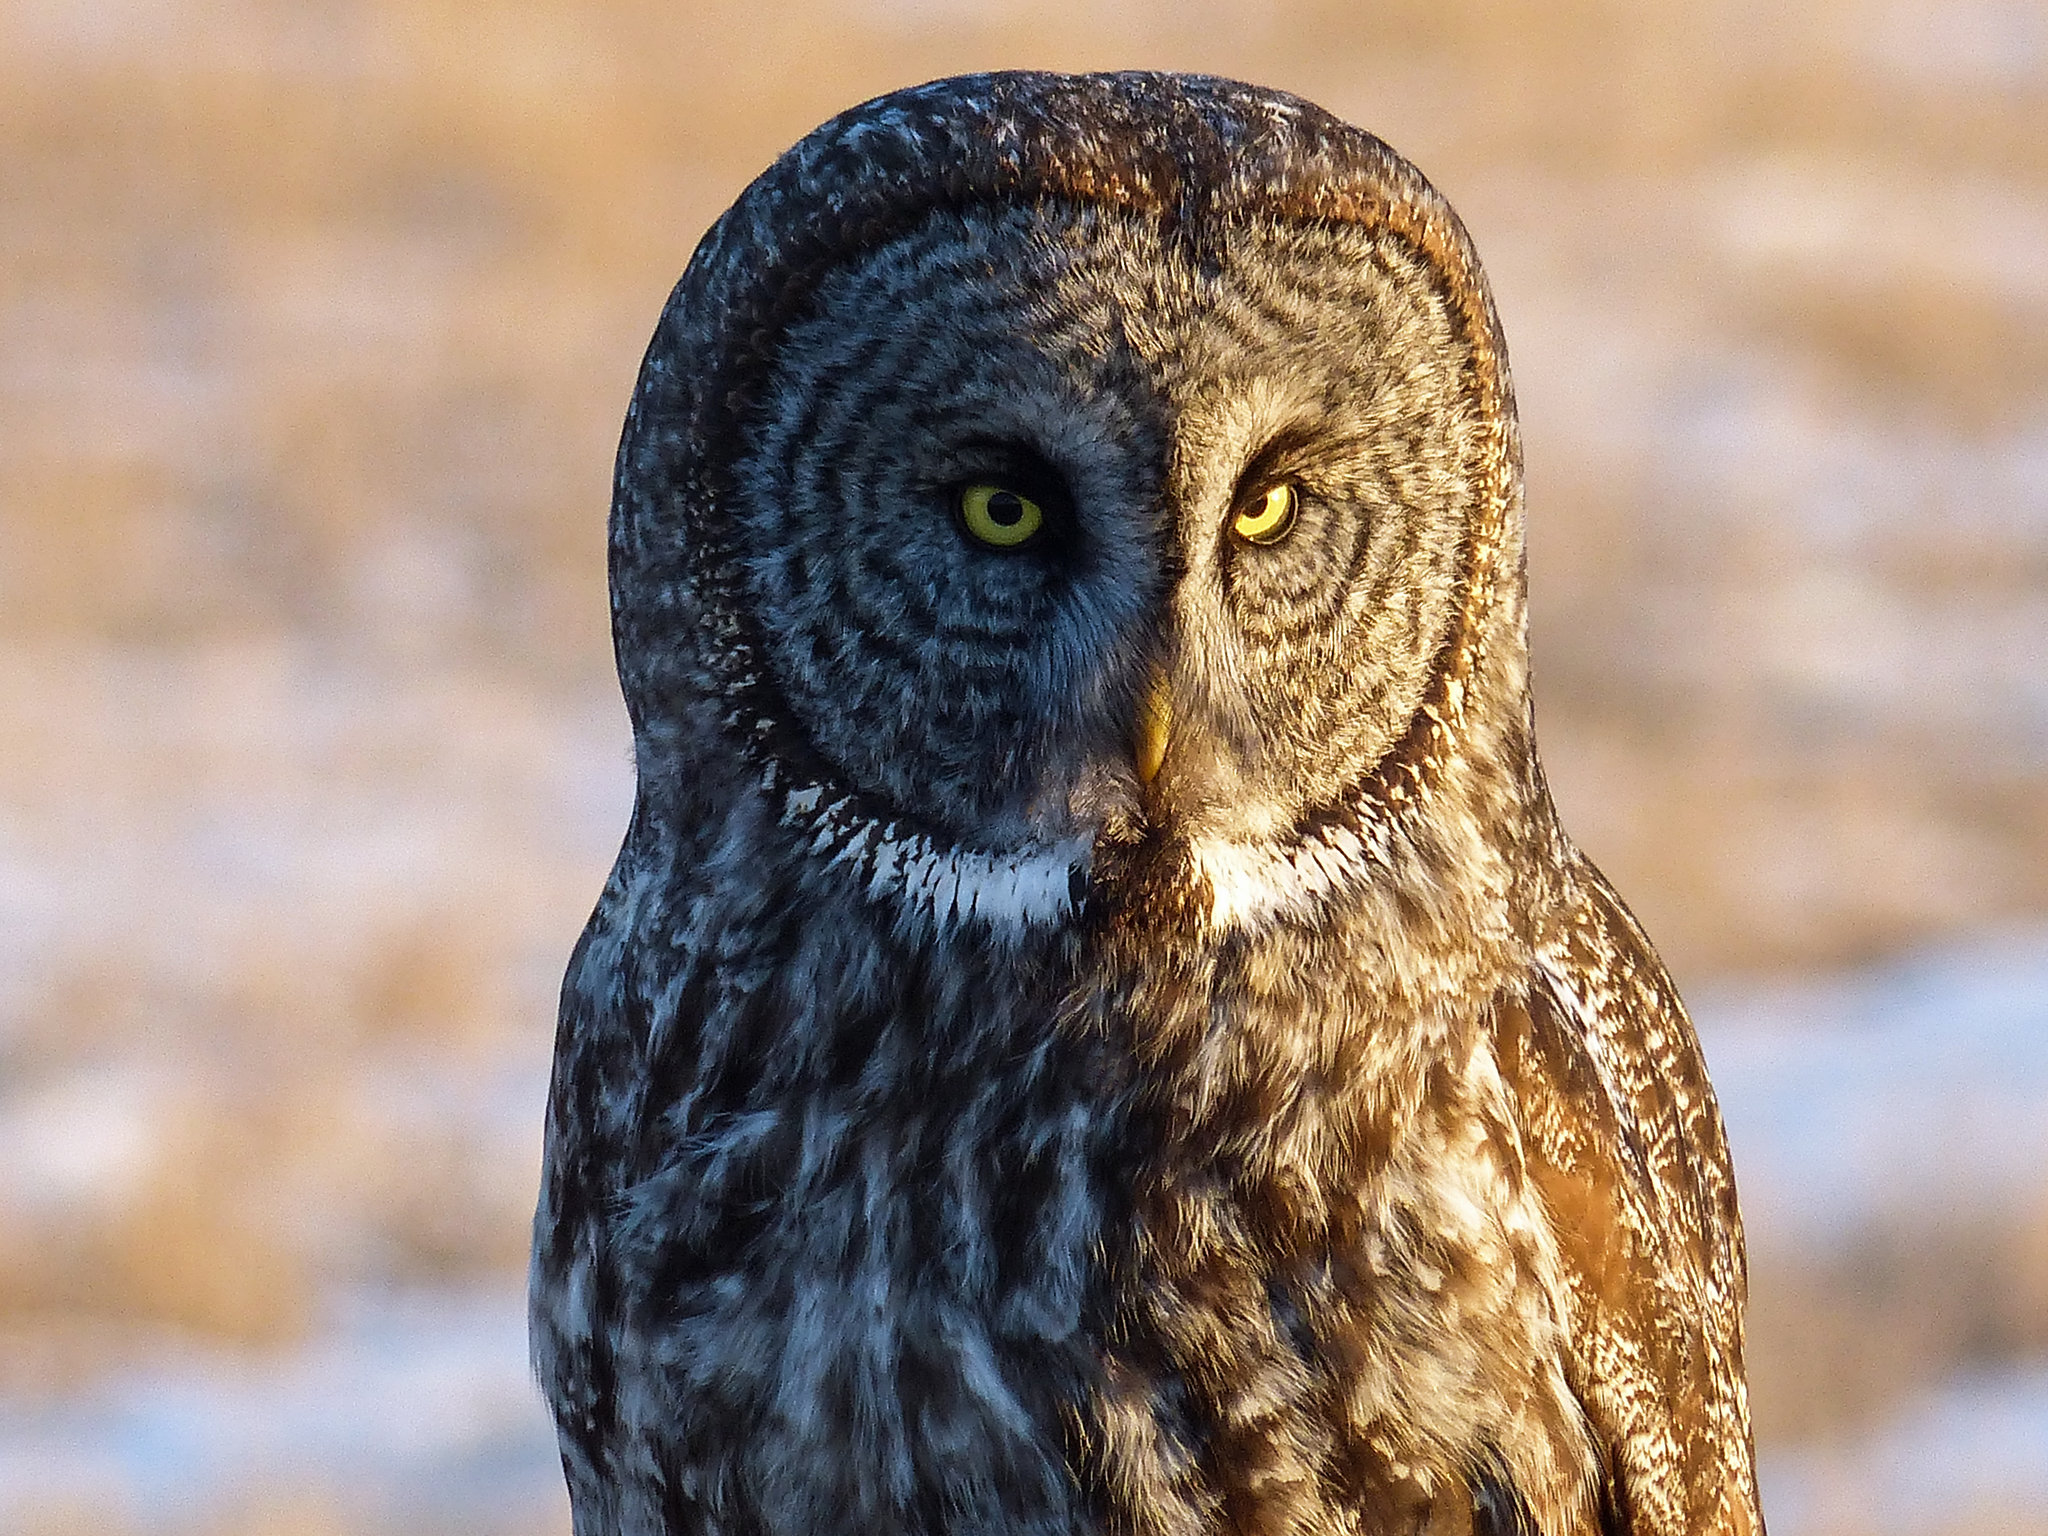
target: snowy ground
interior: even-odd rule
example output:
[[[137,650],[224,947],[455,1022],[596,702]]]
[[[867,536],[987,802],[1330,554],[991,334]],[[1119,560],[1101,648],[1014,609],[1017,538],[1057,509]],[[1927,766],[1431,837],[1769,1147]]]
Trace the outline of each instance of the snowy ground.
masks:
[[[174,1354],[67,1399],[0,1404],[0,1529],[28,1534],[45,1528],[145,1532],[336,1529],[365,1532],[471,1532],[495,1536],[567,1531],[567,1507],[549,1428],[525,1365],[523,1309],[515,1283],[485,1290],[359,1299],[337,1308],[328,1330],[298,1352],[254,1362],[199,1353]]]
[[[465,1288],[357,1295],[330,1302],[324,1325],[300,1348],[274,1356],[168,1349],[149,1364],[65,1393],[0,1396],[0,1529],[159,1532],[277,1530],[540,1532],[566,1529],[551,1440],[526,1371],[519,1287],[511,1275]],[[1841,1248],[1875,1227],[1929,1212],[1999,1219],[2048,1208],[2048,934],[2030,934],[1948,950],[1819,984],[1703,995],[1698,1008],[1735,1148],[1760,1276],[1787,1255]],[[1906,1400],[1864,1433],[1819,1446],[1766,1448],[1761,1475],[1776,1536],[2048,1529],[2048,1361],[1965,1370]],[[538,1098],[537,1082],[505,1090],[523,1105]]]
[[[2028,933],[1951,948],[1824,982],[1745,992],[1702,993],[1694,1001],[1735,1154],[1746,1217],[1755,1246],[1838,1245],[1862,1229],[1936,1210],[1951,1218],[2037,1207],[2048,1197],[2048,934]]]
[[[2048,1530],[2048,1366],[2033,1369],[1977,1373],[1943,1384],[1932,1397],[1865,1438],[1836,1448],[1764,1454],[1760,1471],[1766,1516],[1774,1536],[1925,1536],[1938,1532],[2008,1533],[2017,1536]]]
[[[1730,1133],[1758,1285],[1795,1266],[1822,1266],[1881,1232],[1925,1250],[1949,1230],[2013,1232],[2000,1257],[2034,1271],[2005,1277],[2015,1289],[2040,1292],[2048,1277],[2048,978],[2048,934],[2034,933],[1960,947],[1813,985],[1702,996],[1696,1005]],[[1761,1469],[1767,1515],[1777,1536],[1841,1532],[2048,1531],[2048,1354],[1960,1368],[1903,1396],[1865,1431],[1820,1446],[1764,1446]]]

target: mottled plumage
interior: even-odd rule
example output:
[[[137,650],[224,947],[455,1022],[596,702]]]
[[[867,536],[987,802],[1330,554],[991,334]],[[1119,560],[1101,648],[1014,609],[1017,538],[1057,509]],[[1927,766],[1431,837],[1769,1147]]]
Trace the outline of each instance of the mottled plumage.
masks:
[[[557,1418],[579,1534],[1022,1533],[1758,1532],[1742,1368],[1743,1253],[1724,1139],[1688,1020],[1646,938],[1557,826],[1534,749],[1527,683],[1519,448],[1502,339],[1469,241],[1442,198],[1380,142],[1293,98],[1205,77],[1011,75],[945,81],[871,102],[816,130],[767,171],[705,237],[657,328],[624,431],[611,529],[614,632],[640,772],[633,824],[564,987],[533,1275],[534,1361]],[[1011,486],[1045,521],[1015,549],[969,535],[967,486]],[[1152,718],[1159,771],[1141,775],[1132,733]]]

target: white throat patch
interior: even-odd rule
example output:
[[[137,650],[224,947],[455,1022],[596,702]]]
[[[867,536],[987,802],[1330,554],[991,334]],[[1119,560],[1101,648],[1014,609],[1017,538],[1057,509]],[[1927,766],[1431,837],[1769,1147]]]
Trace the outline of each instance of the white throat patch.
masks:
[[[1262,926],[1279,918],[1305,918],[1328,899],[1367,884],[1373,870],[1386,864],[1389,850],[1387,830],[1373,819],[1356,828],[1340,823],[1328,824],[1292,845],[1218,838],[1199,839],[1190,847],[1196,873],[1207,880],[1213,894],[1209,921],[1216,929],[1231,930]]]
[[[858,812],[850,797],[823,804],[824,791],[816,785],[786,793],[781,824],[813,832],[810,852],[831,869],[846,870],[873,903],[897,906],[903,915],[943,933],[974,922],[1006,934],[1065,923],[1075,915],[1075,888],[1086,880],[1093,842],[1086,835],[1052,843],[1029,843],[1010,849],[984,850],[943,843]]]

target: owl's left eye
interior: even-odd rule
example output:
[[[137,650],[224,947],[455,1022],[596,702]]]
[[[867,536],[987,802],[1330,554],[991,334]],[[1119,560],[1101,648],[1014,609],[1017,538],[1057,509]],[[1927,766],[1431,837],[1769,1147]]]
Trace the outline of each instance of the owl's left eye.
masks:
[[[1272,486],[1240,506],[1233,520],[1233,531],[1238,537],[1255,544],[1266,545],[1277,543],[1291,531],[1296,518],[1298,495],[1292,483],[1282,483]]]
[[[1044,525],[1044,512],[1038,502],[1016,490],[992,483],[981,482],[964,486],[959,493],[959,514],[962,525],[971,536],[983,544],[1000,549],[1014,548],[1026,544]]]

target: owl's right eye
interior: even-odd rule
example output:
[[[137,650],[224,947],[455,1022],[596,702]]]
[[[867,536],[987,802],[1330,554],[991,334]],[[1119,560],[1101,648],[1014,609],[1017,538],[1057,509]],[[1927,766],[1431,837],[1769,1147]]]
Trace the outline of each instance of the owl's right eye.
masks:
[[[1242,505],[1233,519],[1233,530],[1237,536],[1253,544],[1268,545],[1280,542],[1293,529],[1298,503],[1298,494],[1293,484],[1282,482],[1267,489],[1259,496]]]
[[[1030,541],[1044,526],[1044,512],[1038,502],[1016,490],[992,483],[981,482],[964,486],[959,493],[959,515],[963,528],[977,541],[997,549],[1016,548]]]

